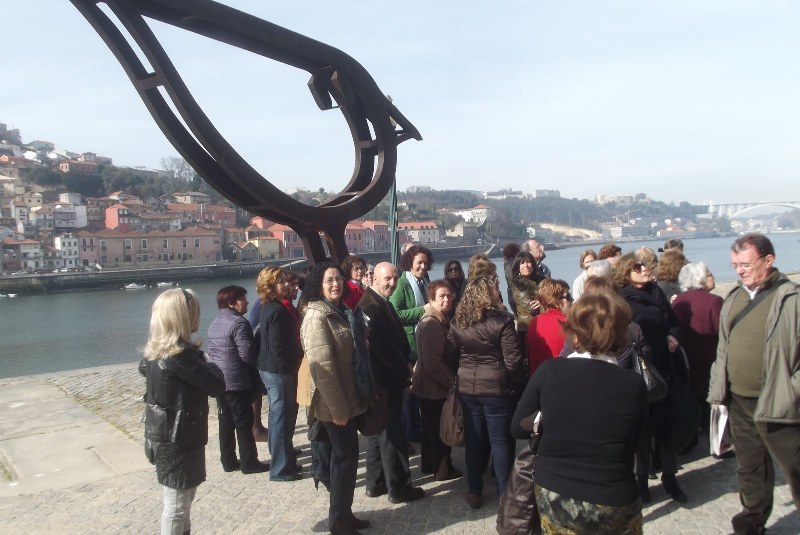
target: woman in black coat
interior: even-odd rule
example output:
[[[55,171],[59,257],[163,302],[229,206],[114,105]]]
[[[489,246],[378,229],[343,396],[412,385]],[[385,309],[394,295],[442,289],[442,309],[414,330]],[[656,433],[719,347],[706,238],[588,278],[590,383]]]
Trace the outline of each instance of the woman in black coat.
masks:
[[[614,268],[614,280],[620,288],[620,293],[630,306],[633,314],[632,319],[641,328],[645,341],[651,350],[653,364],[666,379],[674,374],[673,354],[680,346],[678,339],[679,332],[678,321],[667,299],[653,279],[652,272],[649,264],[638,259],[636,255],[631,253],[621,257]],[[689,499],[680,488],[675,475],[677,471],[676,452],[664,437],[669,434],[670,419],[667,410],[666,399],[650,405],[649,425],[651,438],[655,440],[661,464],[662,482],[667,493],[677,502],[685,502]],[[642,440],[637,456],[636,470],[639,488],[643,503],[649,502],[648,475],[650,471],[650,439]]]
[[[156,466],[157,480],[162,487],[163,505],[161,534],[187,533],[191,530],[190,509],[197,487],[206,479],[205,458],[205,447],[208,437],[208,398],[224,395],[225,383],[222,372],[216,365],[207,361],[190,335],[198,330],[200,310],[196,295],[190,290],[173,289],[160,294],[153,304],[149,336],[139,370],[146,378],[145,438],[150,459]]]

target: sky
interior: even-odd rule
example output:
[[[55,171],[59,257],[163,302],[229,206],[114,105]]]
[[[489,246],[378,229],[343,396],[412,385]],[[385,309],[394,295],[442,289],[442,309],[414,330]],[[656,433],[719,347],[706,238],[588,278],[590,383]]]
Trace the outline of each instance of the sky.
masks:
[[[435,189],[514,190],[558,189],[565,198],[594,199],[596,194],[647,194],[661,202],[724,202],[800,200],[800,30],[800,3],[795,1],[677,0],[672,2],[536,0],[370,2],[363,0],[274,2],[231,0],[223,3],[335,47],[357,59],[421,133],[423,141],[406,141],[398,147],[397,188],[426,185]],[[73,5],[65,0],[6,1],[0,9],[4,23],[3,79],[0,89],[0,122],[21,130],[23,141],[48,140],[60,148],[112,157],[115,165],[160,168],[162,157],[179,156],[156,125],[111,52]],[[306,88],[309,73],[151,20],[151,27],[207,115],[238,152],[276,187],[339,190],[346,186],[353,171],[353,145],[345,122],[339,111],[319,111]]]

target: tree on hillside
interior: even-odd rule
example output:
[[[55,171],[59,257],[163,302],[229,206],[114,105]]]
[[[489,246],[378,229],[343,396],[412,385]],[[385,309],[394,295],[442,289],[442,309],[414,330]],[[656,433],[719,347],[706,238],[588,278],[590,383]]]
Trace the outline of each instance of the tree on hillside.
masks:
[[[179,188],[185,188],[191,184],[195,178],[196,173],[189,163],[182,158],[171,156],[162,158],[160,162],[163,170],[165,170]]]
[[[57,186],[62,184],[61,174],[45,166],[28,169],[24,174],[23,178],[35,184],[42,186]]]
[[[70,191],[75,192],[87,197],[98,196],[104,196],[106,192],[102,176],[98,174],[89,174],[77,172],[70,172],[62,175],[62,184]]]

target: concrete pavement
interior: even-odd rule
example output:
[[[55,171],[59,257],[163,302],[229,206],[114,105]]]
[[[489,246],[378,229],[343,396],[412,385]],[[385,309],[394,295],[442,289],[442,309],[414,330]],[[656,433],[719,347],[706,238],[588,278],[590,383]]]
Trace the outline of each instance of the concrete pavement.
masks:
[[[0,533],[158,533],[161,507],[160,491],[152,467],[145,461],[142,447],[141,398],[145,384],[132,364],[0,380],[0,405],[3,415],[0,430]],[[212,413],[207,458],[208,480],[200,486],[192,511],[193,533],[260,533],[297,534],[326,532],[328,492],[315,490],[308,471],[310,460],[303,415],[295,437],[295,445],[303,449],[304,480],[288,483],[270,482],[267,474],[249,475],[223,472],[218,461],[217,416]],[[364,496],[364,463],[362,447],[354,507],[356,513],[373,522],[364,534],[495,534],[496,498],[493,482],[487,478],[484,508],[472,511],[465,502],[466,483],[464,479],[439,483],[419,473],[419,456],[413,458],[412,478],[427,491],[427,498],[409,504],[393,505],[384,497],[373,499]],[[691,500],[684,506],[670,501],[657,481],[652,486],[653,502],[644,510],[645,534],[730,534],[730,517],[739,510],[734,459],[718,461],[704,454],[708,446],[702,443],[692,455],[679,458],[684,465],[677,477]],[[788,488],[779,474],[774,509],[768,526],[770,534],[793,535],[800,533],[800,515],[793,507]],[[454,464],[463,469],[463,448],[454,450]],[[268,458],[265,443],[259,443],[260,458]]]

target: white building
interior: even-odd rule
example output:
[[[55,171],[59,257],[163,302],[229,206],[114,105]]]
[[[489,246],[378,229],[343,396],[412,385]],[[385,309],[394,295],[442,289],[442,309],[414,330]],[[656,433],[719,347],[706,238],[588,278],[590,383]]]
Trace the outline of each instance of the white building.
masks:
[[[68,233],[55,237],[54,242],[55,248],[61,251],[61,259],[63,267],[80,267],[79,254],[79,239],[70,233]]]

